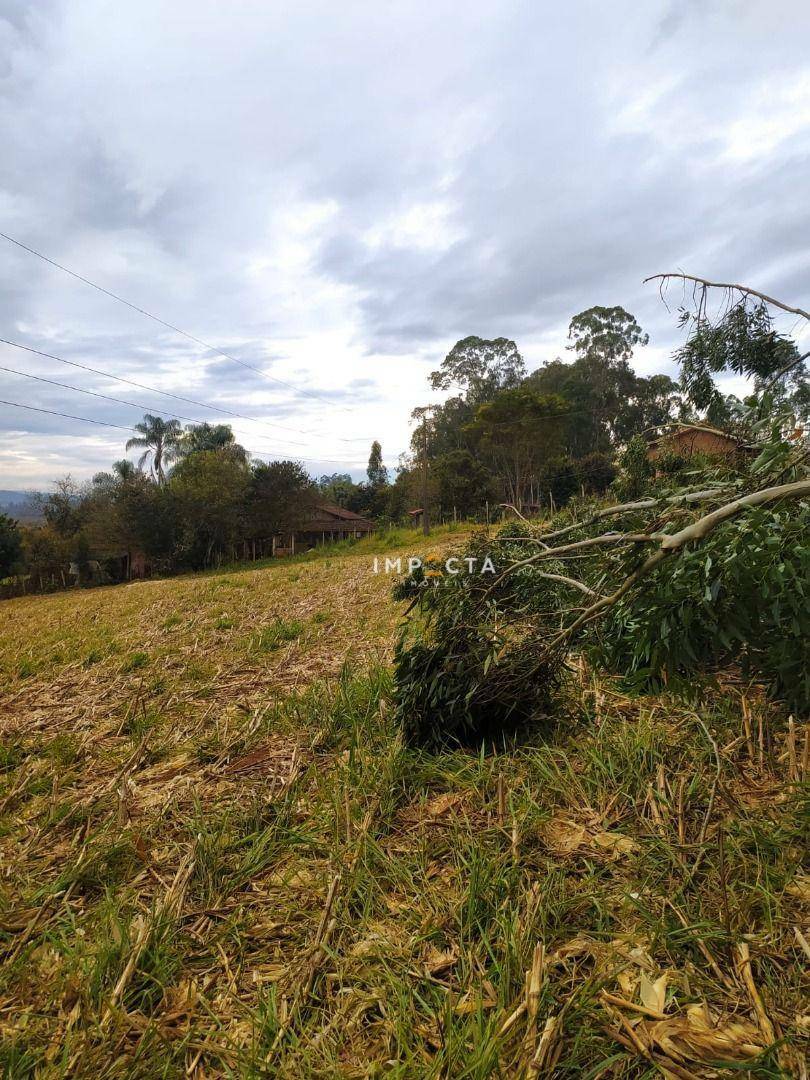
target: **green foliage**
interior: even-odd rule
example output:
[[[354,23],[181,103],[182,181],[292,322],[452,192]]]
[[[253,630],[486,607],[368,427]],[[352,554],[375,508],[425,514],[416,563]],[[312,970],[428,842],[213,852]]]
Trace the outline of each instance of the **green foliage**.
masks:
[[[53,491],[40,499],[42,514],[47,524],[59,537],[66,538],[74,536],[82,526],[83,520],[80,489],[71,476],[68,475],[55,483]]]
[[[810,503],[780,508],[759,508],[732,522],[704,542],[685,552],[679,559],[666,562],[645,587],[616,606],[604,625],[591,635],[592,654],[637,687],[647,689],[660,686],[668,675],[689,675],[731,661],[740,663],[747,674],[761,673],[791,708],[803,712],[810,708],[810,553],[806,540],[810,527]]]
[[[580,482],[588,493],[603,494],[617,477],[617,470],[610,455],[602,453],[594,452],[583,457],[577,461],[577,475]]]
[[[636,435],[629,442],[620,459],[620,473],[613,485],[618,497],[629,499],[636,498],[646,490],[653,473],[653,469],[648,457],[648,447],[641,435]]]
[[[575,462],[568,458],[562,456],[547,458],[539,472],[537,482],[544,501],[551,495],[555,508],[565,506],[572,496],[578,491],[580,483],[579,471]]]
[[[336,473],[329,475],[323,475],[316,481],[319,492],[325,501],[334,504],[343,508],[347,508],[355,487],[350,474],[346,473]]]
[[[430,380],[432,389],[448,389],[453,385],[463,389],[469,402],[474,406],[490,399],[501,390],[517,387],[525,376],[525,367],[523,359],[514,341],[504,338],[486,340],[473,335],[458,341],[444,359],[439,369],[431,373]]]
[[[141,469],[147,461],[151,460],[152,473],[159,484],[165,481],[165,465],[176,455],[182,435],[181,423],[176,419],[165,420],[161,417],[146,413],[142,421],[133,426],[138,435],[128,440],[125,447],[127,451],[136,447],[143,450],[137,466]]]
[[[23,533],[22,544],[25,569],[31,580],[32,585],[41,589],[58,586],[65,583],[64,577],[69,559],[70,539],[62,538],[50,525],[26,528]]]
[[[257,639],[257,648],[264,652],[273,652],[285,644],[295,640],[303,634],[305,629],[304,623],[297,619],[276,619],[261,630]]]
[[[227,424],[211,424],[207,422],[187,425],[183,433],[177,440],[176,453],[181,458],[197,453],[207,451],[223,451],[243,462],[247,460],[247,454],[243,447],[236,442],[231,426]]]
[[[4,513],[0,513],[0,580],[9,576],[19,568],[22,554],[22,536],[17,522]]]
[[[170,487],[176,502],[180,522],[179,541],[182,559],[188,566],[201,567],[209,563],[214,552],[226,551],[244,536],[244,509],[251,478],[247,465],[231,453],[207,450],[194,453],[183,458],[172,472]]]
[[[387,468],[383,463],[381,443],[375,439],[372,444],[367,469],[367,474],[369,485],[373,488],[377,488],[384,487],[388,482],[388,472]]]
[[[731,372],[751,378],[761,386],[798,356],[798,350],[792,341],[774,330],[770,314],[764,303],[752,304],[744,298],[735,304],[715,323],[711,322],[702,307],[694,314],[683,310],[680,319],[681,325],[689,328],[688,340],[675,354],[681,366],[681,380],[689,400],[699,409],[708,410],[714,416],[728,412],[712,376]],[[806,377],[804,364],[797,364],[781,381],[783,394],[790,385],[798,394],[797,401],[806,401]]]
[[[396,585],[394,598],[414,600],[422,617],[404,630],[395,648],[395,697],[397,712],[407,743],[432,749],[455,744],[474,745],[488,739],[500,740],[505,734],[548,713],[557,680],[558,665],[518,621],[498,621],[500,610],[519,611],[524,620],[553,599],[532,568],[498,582],[498,565],[526,550],[520,541],[495,547],[480,536],[466,546],[463,557],[477,560],[473,568],[461,561],[455,575],[437,560],[430,561]],[[495,573],[481,573],[486,556],[492,557]],[[510,524],[501,535],[509,536]]]
[[[578,314],[570,321],[568,338],[573,342],[569,347],[582,356],[597,356],[607,361],[626,360],[631,357],[634,346],[648,344],[649,336],[641,328],[635,318],[620,306],[609,307],[595,306]]]
[[[522,387],[502,391],[491,401],[479,406],[470,430],[492,456],[506,489],[507,499],[516,505],[525,501],[530,478],[535,474],[544,461],[559,455],[562,448],[565,415],[569,411],[567,401],[556,395],[542,395],[531,389]]]
[[[268,464],[259,464],[254,467],[250,481],[247,502],[247,513],[252,533],[258,538],[269,538],[275,534],[288,533],[301,525],[308,515],[316,499],[316,489],[302,465],[293,461],[276,461]]]
[[[480,511],[482,504],[488,499],[494,503],[498,497],[494,476],[479,458],[466,449],[460,448],[440,455],[432,462],[432,471],[438,487],[438,500],[445,513],[451,512],[454,508],[458,516],[464,517],[471,516]]]

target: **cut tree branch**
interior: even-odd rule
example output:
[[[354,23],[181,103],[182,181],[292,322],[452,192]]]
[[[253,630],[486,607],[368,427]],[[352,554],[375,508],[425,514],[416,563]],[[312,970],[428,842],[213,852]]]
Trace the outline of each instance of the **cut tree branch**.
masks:
[[[705,289],[711,288],[738,292],[743,296],[750,296],[755,297],[786,312],[800,316],[810,320],[810,313],[801,308],[792,306],[766,294],[742,284],[719,282],[715,282],[695,276],[679,272],[669,272],[652,275],[643,279],[643,283],[658,280],[664,282],[673,279],[678,279],[691,282]]]
[[[581,626],[599,616],[607,609],[613,606],[639,581],[671,555],[682,550],[689,543],[702,541],[720,525],[748,509],[785,498],[792,499],[810,496],[810,478],[788,484],[775,486],[747,494],[702,517],[678,532],[667,536],[662,540],[660,549],[643,562],[633,573],[628,576],[610,596],[604,597],[583,611],[573,623],[562,631],[551,643],[551,648],[573,635]]]
[[[732,485],[727,485],[723,487],[676,495],[658,499],[650,498],[611,506],[598,511],[586,519],[550,533],[542,533],[542,540],[546,542],[551,539],[557,538],[579,528],[586,527],[601,519],[622,513],[640,510],[653,509],[660,505],[676,505],[682,503],[702,502],[725,496]]]

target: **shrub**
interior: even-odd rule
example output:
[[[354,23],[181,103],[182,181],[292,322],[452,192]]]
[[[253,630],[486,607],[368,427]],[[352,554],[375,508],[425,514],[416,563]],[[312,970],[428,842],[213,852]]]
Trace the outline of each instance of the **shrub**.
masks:
[[[609,454],[594,452],[580,459],[577,463],[577,474],[580,482],[588,492],[599,494],[604,493],[615,479],[617,475],[617,470]]]

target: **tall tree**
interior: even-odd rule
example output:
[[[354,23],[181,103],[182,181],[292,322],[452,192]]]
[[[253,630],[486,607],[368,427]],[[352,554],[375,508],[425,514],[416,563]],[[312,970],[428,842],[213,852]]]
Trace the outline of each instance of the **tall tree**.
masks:
[[[151,458],[151,472],[159,484],[165,483],[165,474],[164,465],[169,463],[176,453],[182,433],[180,422],[174,419],[168,420],[146,413],[142,421],[133,426],[139,434],[127,441],[125,450],[136,448],[145,450],[138,461],[138,467],[142,468]]]
[[[462,518],[470,516],[481,511],[487,501],[495,502],[497,498],[497,488],[495,477],[479,458],[466,449],[456,449],[436,457],[432,464],[432,469],[438,488],[438,497],[443,513],[455,513]]]
[[[207,422],[187,425],[177,443],[176,450],[177,456],[182,458],[194,453],[209,451],[224,451],[243,461],[248,457],[244,448],[236,442],[232,427],[228,424],[211,424]]]
[[[367,469],[367,474],[369,485],[373,488],[384,487],[388,482],[388,472],[387,467],[383,464],[381,443],[375,439],[372,444]]]
[[[459,387],[464,393],[469,404],[475,406],[490,399],[501,390],[517,387],[526,375],[524,361],[514,341],[502,337],[491,340],[483,339],[477,336],[469,336],[458,341],[449,352],[438,369],[431,373],[430,380],[433,389],[446,390],[453,386]]]
[[[335,473],[330,475],[323,475],[318,479],[317,486],[319,491],[325,500],[343,508],[348,508],[356,488],[349,473]]]
[[[570,323],[568,336],[572,343],[569,347],[581,356],[597,357],[607,362],[631,359],[635,345],[647,345],[650,337],[642,330],[634,316],[619,306],[610,307],[594,306],[574,316]]]
[[[493,401],[480,405],[470,430],[480,439],[481,448],[491,456],[496,471],[503,481],[508,500],[516,506],[526,501],[528,483],[536,474],[544,460],[559,456],[563,447],[565,419],[570,404],[557,395],[541,395],[527,388],[521,387],[502,391]]]
[[[244,537],[246,529],[245,511],[251,473],[245,463],[226,453],[210,450],[195,453],[183,458],[172,472],[169,487],[176,500],[182,525],[181,541],[183,550],[190,565],[197,567],[210,564],[215,554],[229,554],[231,546]]]

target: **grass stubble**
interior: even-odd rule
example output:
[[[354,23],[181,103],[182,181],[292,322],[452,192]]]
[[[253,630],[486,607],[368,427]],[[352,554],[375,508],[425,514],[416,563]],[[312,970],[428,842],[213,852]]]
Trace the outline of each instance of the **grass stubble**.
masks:
[[[391,540],[272,566],[11,601],[0,611],[0,1070],[5,1077],[482,1077],[806,1076],[810,901],[807,854],[808,727],[734,677],[684,693],[632,699],[577,660],[567,678],[553,736],[431,756],[403,747],[391,714],[388,658],[400,613],[388,598],[389,578],[370,574],[371,554],[398,550]],[[430,543],[441,550],[458,538],[450,533]]]

